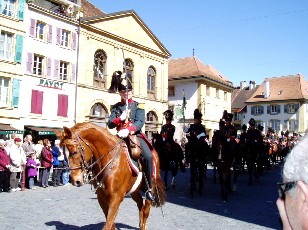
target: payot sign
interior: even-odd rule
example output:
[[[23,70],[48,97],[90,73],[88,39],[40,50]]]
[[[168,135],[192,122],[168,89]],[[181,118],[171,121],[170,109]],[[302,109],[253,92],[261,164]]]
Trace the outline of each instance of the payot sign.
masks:
[[[52,81],[54,80],[46,79],[40,79],[40,80],[39,86],[48,87],[48,88],[61,89],[62,91],[64,83],[65,82]]]

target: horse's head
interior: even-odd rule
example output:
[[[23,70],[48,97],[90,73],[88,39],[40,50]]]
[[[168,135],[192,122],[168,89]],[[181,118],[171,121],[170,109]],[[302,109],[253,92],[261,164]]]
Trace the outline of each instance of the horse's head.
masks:
[[[86,173],[87,167],[87,162],[88,160],[85,155],[84,148],[78,140],[75,134],[73,134],[71,130],[69,128],[65,127],[62,133],[56,132],[57,137],[60,139],[60,146],[65,146],[67,150],[69,153],[68,158],[68,162],[71,174],[71,181],[72,185],[77,186],[82,186],[85,182]]]

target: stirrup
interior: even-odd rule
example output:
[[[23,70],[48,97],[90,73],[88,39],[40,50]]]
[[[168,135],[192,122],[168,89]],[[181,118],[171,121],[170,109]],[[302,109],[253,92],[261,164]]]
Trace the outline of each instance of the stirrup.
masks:
[[[155,199],[153,195],[152,196],[152,192],[151,189],[147,190],[145,193],[145,197],[146,199],[152,201],[150,202],[155,202]]]

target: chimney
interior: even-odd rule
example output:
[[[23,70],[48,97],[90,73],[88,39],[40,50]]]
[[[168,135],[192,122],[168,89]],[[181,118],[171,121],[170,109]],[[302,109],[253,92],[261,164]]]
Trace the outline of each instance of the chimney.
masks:
[[[246,81],[241,81],[240,84],[240,89],[243,90],[246,86]]]
[[[254,80],[251,80],[249,83],[249,90],[254,89],[255,88],[255,84],[256,84]]]
[[[268,98],[270,94],[270,89],[269,80],[267,79],[265,79],[265,83],[264,94],[264,98]]]

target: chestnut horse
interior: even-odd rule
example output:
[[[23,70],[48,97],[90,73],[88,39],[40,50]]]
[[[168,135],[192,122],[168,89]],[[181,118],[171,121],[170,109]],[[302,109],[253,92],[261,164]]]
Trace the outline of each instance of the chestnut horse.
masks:
[[[69,154],[68,160],[71,173],[71,181],[72,185],[77,186],[83,185],[88,177],[88,173],[92,171],[92,179],[97,195],[98,201],[106,217],[106,221],[103,229],[115,229],[115,219],[121,203],[126,195],[130,194],[132,198],[137,204],[139,211],[139,225],[140,229],[146,229],[146,222],[149,215],[151,206],[160,207],[165,203],[166,195],[159,171],[159,161],[157,152],[153,149],[153,159],[156,173],[153,179],[153,184],[152,189],[155,199],[155,204],[148,200],[143,201],[141,193],[144,188],[145,182],[141,180],[143,176],[142,172],[135,173],[129,165],[127,155],[127,148],[124,141],[116,136],[110,133],[106,128],[102,128],[91,123],[80,123],[69,129],[65,127],[61,134],[57,132],[57,135],[60,140],[60,145],[67,147]]]

